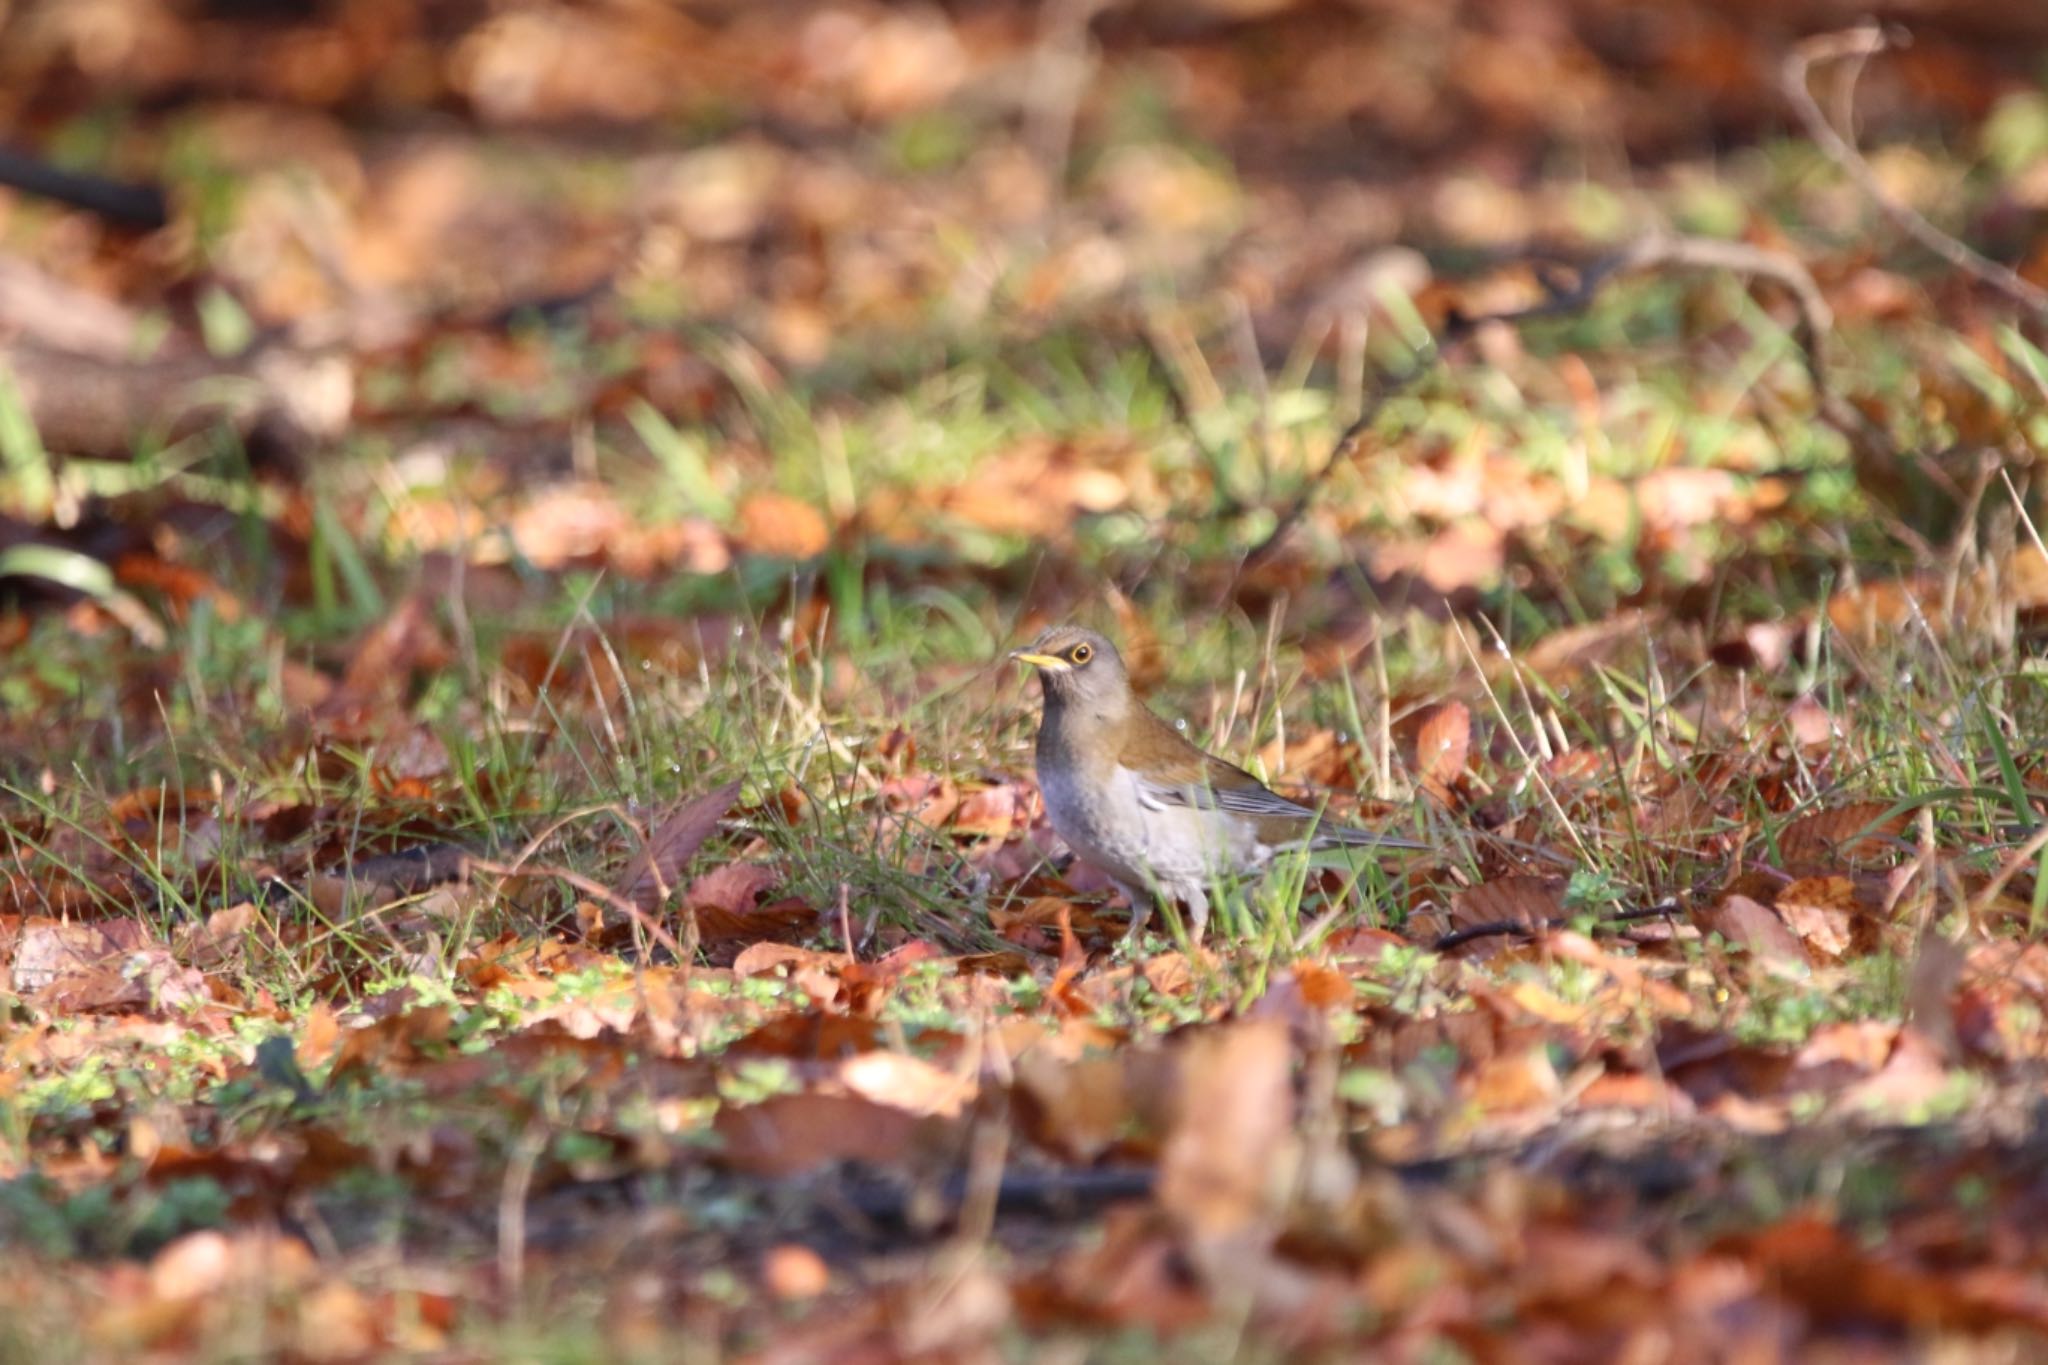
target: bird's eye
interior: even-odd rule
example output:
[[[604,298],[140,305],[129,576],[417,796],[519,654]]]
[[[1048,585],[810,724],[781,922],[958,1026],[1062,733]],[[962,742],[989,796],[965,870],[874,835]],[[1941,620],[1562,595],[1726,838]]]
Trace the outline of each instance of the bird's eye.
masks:
[[[1092,647],[1085,643],[1075,645],[1068,655],[1074,664],[1079,665],[1087,663],[1092,656]]]

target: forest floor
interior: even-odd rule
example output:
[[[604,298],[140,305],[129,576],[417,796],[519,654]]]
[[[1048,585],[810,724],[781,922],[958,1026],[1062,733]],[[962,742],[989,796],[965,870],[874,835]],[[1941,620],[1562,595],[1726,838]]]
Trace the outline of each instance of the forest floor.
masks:
[[[1788,2],[1772,21],[1554,0],[1498,16],[1331,4],[845,6],[0,5],[0,124],[10,144],[132,195],[95,211],[0,192],[0,1360],[593,1360],[2030,1360],[2048,1347],[2047,561],[2031,464],[2048,440],[2048,32],[2014,7],[1954,3],[1902,48],[1863,32],[1814,40],[1831,7]],[[1037,689],[1004,654],[1061,619],[1111,635],[1156,710],[1280,789],[1429,850],[1293,861],[1220,895],[1205,944],[1168,923],[1127,942],[1128,906],[1052,834],[1032,774]]]

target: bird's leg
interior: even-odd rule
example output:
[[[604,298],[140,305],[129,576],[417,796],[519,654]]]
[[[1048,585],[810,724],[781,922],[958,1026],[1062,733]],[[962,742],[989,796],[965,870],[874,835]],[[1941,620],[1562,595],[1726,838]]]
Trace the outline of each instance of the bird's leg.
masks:
[[[1209,902],[1205,891],[1197,887],[1188,889],[1184,898],[1188,913],[1190,943],[1198,948],[1203,941],[1209,912]]]
[[[1125,937],[1126,941],[1135,944],[1139,939],[1150,917],[1153,897],[1149,889],[1139,888],[1118,880],[1115,884],[1128,900],[1133,911]]]

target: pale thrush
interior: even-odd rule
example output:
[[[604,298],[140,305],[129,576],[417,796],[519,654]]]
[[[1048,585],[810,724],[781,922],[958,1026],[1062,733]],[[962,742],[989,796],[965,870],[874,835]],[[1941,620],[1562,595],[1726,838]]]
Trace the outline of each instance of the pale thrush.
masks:
[[[1036,744],[1037,779],[1052,825],[1079,858],[1107,874],[1129,898],[1134,912],[1129,932],[1134,937],[1145,927],[1155,895],[1185,904],[1196,940],[1206,926],[1210,885],[1261,871],[1281,850],[1343,846],[1424,849],[1427,845],[1321,820],[1321,812],[1273,792],[1250,773],[1203,751],[1148,708],[1134,692],[1116,647],[1098,633],[1069,625],[1048,629],[1031,645],[1009,656],[1038,670],[1045,702]]]

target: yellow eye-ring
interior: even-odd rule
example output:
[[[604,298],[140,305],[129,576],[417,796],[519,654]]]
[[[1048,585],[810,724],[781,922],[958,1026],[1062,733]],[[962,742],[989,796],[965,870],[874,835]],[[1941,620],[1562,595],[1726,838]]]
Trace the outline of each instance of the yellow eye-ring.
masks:
[[[1069,656],[1074,665],[1082,665],[1088,662],[1092,655],[1092,647],[1086,643],[1081,643],[1074,646],[1070,652]]]

